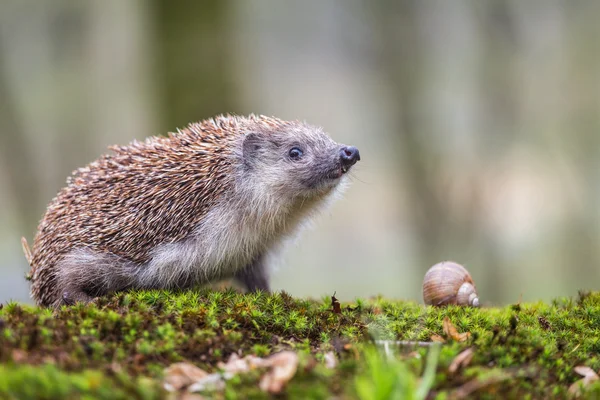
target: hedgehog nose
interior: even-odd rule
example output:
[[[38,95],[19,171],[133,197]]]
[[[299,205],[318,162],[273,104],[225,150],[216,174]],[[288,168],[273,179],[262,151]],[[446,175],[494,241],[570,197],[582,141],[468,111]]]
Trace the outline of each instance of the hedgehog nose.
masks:
[[[352,146],[346,146],[341,148],[340,153],[340,158],[342,163],[344,167],[349,167],[353,165],[360,160],[360,156],[359,152],[357,148]]]

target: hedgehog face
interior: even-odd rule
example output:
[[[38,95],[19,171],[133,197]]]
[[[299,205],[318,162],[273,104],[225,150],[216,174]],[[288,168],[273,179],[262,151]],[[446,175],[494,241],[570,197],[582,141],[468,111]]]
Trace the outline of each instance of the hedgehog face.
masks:
[[[266,185],[280,195],[285,196],[308,198],[323,196],[330,192],[338,184],[342,178],[360,158],[357,148],[336,143],[320,129],[308,125],[299,124],[268,132],[247,134],[244,141],[244,161],[248,171],[254,176],[254,180]]]

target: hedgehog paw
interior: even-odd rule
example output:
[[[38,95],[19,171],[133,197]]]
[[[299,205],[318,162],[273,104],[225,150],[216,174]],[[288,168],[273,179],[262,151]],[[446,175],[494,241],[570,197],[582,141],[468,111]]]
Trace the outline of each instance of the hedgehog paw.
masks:
[[[74,290],[65,290],[62,295],[62,301],[64,305],[71,306],[78,302],[85,303],[89,303],[94,300],[92,297],[82,291]]]

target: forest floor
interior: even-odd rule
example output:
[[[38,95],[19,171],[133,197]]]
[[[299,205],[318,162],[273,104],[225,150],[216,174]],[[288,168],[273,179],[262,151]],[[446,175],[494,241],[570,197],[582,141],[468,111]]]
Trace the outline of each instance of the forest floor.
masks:
[[[382,399],[469,398],[600,398],[600,381],[596,374],[600,369],[600,293],[582,293],[576,298],[558,299],[550,303],[520,303],[501,308],[433,307],[410,302],[373,298],[340,304],[333,296],[318,300],[294,298],[285,293],[266,294],[262,293],[241,294],[232,290],[222,291],[201,290],[184,292],[140,291],[116,294],[87,305],[79,304],[53,311],[11,302],[0,307],[0,399],[21,399],[99,398],[103,399],[294,398]]]

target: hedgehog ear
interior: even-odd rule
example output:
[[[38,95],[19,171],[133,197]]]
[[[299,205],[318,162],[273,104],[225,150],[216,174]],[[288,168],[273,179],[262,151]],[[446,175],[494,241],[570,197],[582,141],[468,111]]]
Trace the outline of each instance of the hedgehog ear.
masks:
[[[250,165],[252,160],[253,160],[260,149],[261,145],[259,136],[255,133],[249,133],[245,135],[243,143],[243,155],[244,163],[248,166]]]

